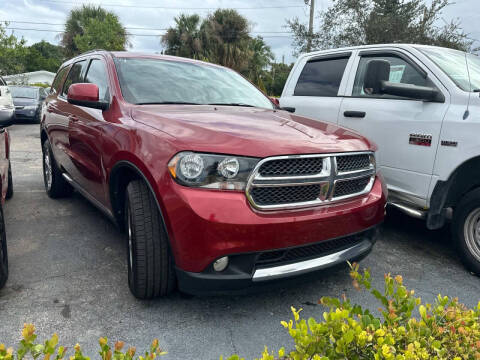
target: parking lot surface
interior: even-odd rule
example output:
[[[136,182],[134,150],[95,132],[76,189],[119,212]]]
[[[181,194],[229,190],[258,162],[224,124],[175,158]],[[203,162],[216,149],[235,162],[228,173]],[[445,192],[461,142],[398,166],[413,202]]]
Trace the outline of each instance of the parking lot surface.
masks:
[[[265,344],[272,349],[293,345],[287,333],[279,322],[290,319],[290,306],[304,307],[303,316],[321,318],[324,310],[316,301],[323,296],[339,296],[344,293],[356,302],[375,309],[379,306],[371,296],[354,290],[346,269],[322,273],[312,281],[301,283],[280,285],[270,290],[254,294],[205,297],[189,297],[176,293],[167,298],[150,301],[138,301],[130,294],[127,284],[126,257],[124,238],[111,222],[77,193],[68,199],[54,200],[47,197],[43,185],[39,126],[35,124],[22,124],[11,127],[13,172],[15,195],[4,207],[9,249],[10,277],[6,287],[0,291],[0,342],[13,346],[18,341],[24,323],[29,322],[36,324],[40,342],[57,331],[61,342],[71,349],[78,341],[90,356],[96,357],[99,336],[106,336],[113,341],[122,340],[140,350],[146,349],[152,339],[157,337],[162,348],[169,352],[165,359],[218,359],[220,355],[239,354],[249,359],[259,356]],[[480,278],[473,276],[464,269],[449,242],[450,236],[448,227],[438,231],[427,231],[422,222],[392,211],[389,215],[373,252],[362,263],[362,267],[370,267],[376,285],[383,290],[383,273],[402,274],[407,287],[415,289],[416,295],[431,302],[438,293],[459,297],[461,301],[470,306],[476,305],[480,297]]]

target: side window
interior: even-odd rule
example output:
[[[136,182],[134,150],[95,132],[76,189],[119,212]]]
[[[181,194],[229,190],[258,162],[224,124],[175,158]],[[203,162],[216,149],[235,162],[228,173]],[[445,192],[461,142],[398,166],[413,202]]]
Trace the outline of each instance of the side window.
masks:
[[[307,62],[300,75],[294,92],[294,96],[302,96],[333,97],[337,96],[340,85],[349,57],[338,58],[320,59]]]
[[[99,100],[108,100],[108,94],[109,96],[108,87],[108,79],[106,69],[104,64],[101,60],[97,59],[93,59],[90,64],[88,71],[85,77],[85,83],[92,83],[97,85],[99,89]]]
[[[58,92],[59,90],[60,85],[68,68],[69,67],[63,67],[63,68],[59,70],[53,82],[51,87],[51,91],[53,91]]]
[[[400,83],[421,86],[432,86],[431,82],[428,78],[424,78],[418,70],[402,58],[393,55],[389,56],[375,56],[361,57],[356,76],[352,96],[367,96],[390,98],[399,98],[391,95],[377,95],[379,94],[372,95],[365,93],[364,86],[365,75],[368,63],[372,60],[387,60],[390,64],[390,68],[389,81],[395,83]]]
[[[71,84],[84,82],[83,81],[83,77],[84,71],[87,61],[83,60],[76,63],[72,66],[63,86],[62,96],[66,97],[68,93],[68,90]]]

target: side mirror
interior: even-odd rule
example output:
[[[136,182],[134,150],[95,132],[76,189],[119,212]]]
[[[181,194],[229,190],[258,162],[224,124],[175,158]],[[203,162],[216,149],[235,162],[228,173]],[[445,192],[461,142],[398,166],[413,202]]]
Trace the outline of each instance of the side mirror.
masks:
[[[67,96],[67,100],[70,104],[81,106],[104,110],[108,109],[110,103],[103,101],[99,101],[99,89],[96,84],[86,83],[77,83],[70,85]]]
[[[390,63],[385,60],[372,60],[368,62],[364,82],[364,93],[372,95],[380,95],[385,94],[419,100],[441,102],[445,101],[444,95],[436,88],[433,87],[419,86],[411,84],[395,83],[389,81],[390,73]]]
[[[269,97],[270,101],[275,105],[278,107],[280,106],[280,104],[278,98],[273,97]]]

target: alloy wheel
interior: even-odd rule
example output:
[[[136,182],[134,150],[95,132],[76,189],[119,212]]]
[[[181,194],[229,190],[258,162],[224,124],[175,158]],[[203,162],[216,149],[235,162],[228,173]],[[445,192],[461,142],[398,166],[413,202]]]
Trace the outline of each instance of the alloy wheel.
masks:
[[[480,207],[472,211],[467,217],[464,224],[464,235],[466,244],[470,252],[475,258],[476,260],[480,262]]]

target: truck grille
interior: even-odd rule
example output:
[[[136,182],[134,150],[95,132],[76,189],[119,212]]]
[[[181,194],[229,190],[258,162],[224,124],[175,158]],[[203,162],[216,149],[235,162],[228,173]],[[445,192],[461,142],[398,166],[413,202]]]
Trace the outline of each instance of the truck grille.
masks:
[[[299,155],[272,157],[260,161],[250,177],[246,191],[247,197],[252,206],[260,210],[271,210],[306,207],[342,200],[368,193],[373,185],[375,174],[375,162],[373,152],[353,153],[314,155]]]
[[[299,158],[297,159],[285,159],[273,160],[265,163],[259,168],[259,172],[261,176],[267,177],[282,176],[293,176],[312,175],[316,174],[321,173],[323,166],[323,158]]]

